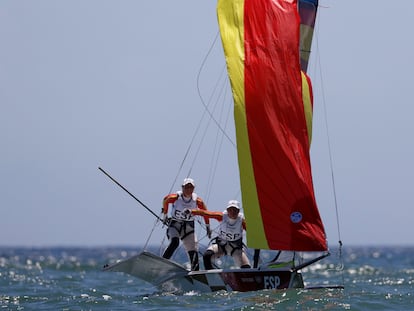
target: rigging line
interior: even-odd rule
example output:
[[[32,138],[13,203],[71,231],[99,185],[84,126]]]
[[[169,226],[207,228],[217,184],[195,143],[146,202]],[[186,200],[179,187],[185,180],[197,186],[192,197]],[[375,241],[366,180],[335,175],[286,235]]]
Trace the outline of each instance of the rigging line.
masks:
[[[219,132],[223,133],[222,138],[226,137],[233,147],[236,148],[236,145],[226,132],[226,131],[214,117],[212,113],[208,107],[211,106],[211,99],[214,93],[215,94],[218,87],[219,81],[223,86],[222,88],[228,84],[226,72],[226,65],[224,65],[221,73],[219,78],[218,78],[215,86],[208,101],[208,105],[206,105],[200,90],[200,80],[201,74],[209,57],[211,54],[213,49],[217,42],[219,36],[219,32],[217,32],[215,37],[202,62],[197,76],[197,88],[199,96],[201,102],[205,108],[205,112],[209,114],[211,120],[213,120],[217,126]],[[208,187],[206,201],[208,203],[208,199],[211,192],[212,182],[211,171],[207,184],[207,189]],[[222,83],[223,76],[225,76],[224,80]],[[193,168],[194,161],[192,166]],[[226,90],[227,93],[227,87]]]
[[[222,118],[224,109],[225,107],[223,103],[224,101],[225,95],[227,90],[225,80],[226,78],[224,72],[225,74],[225,68],[222,69],[224,69],[220,77],[217,81],[217,86],[219,85],[219,82],[221,82],[221,86],[220,91],[216,92],[217,87],[214,89],[214,93],[217,93],[217,95],[213,111],[215,111],[217,107],[221,107],[220,118],[220,122],[222,122]],[[219,129],[216,136],[214,148],[212,148],[212,151],[210,170],[209,176],[207,180],[207,192],[208,194],[211,190],[212,185],[211,170],[212,172],[214,166],[213,164],[214,160],[218,161],[217,148],[218,134],[222,133]],[[207,130],[211,122],[208,122],[208,123],[205,130],[205,135],[207,132]],[[209,195],[205,198],[208,200]],[[224,139],[224,135],[220,136]],[[225,122],[225,128],[226,126],[227,122],[226,124]],[[200,148],[201,146],[201,141],[200,143]],[[219,100],[222,99],[221,101]]]
[[[198,93],[202,103],[205,108],[200,120],[188,147],[175,177],[170,189],[170,193],[177,181],[178,177],[183,169],[185,163],[188,157],[193,144],[198,133],[201,127],[202,121],[207,113],[209,114],[211,119],[213,119],[217,125],[217,121],[214,118],[203,100],[199,86],[200,85],[199,81],[202,69],[216,42],[217,41],[218,33],[217,33],[210,48],[205,57],[200,67],[197,77],[197,87]],[[192,170],[192,166],[191,166],[186,177],[190,176]],[[213,95],[215,90],[218,86],[218,83],[221,78],[220,77],[214,88]],[[220,76],[222,76],[225,71],[225,65],[224,67]],[[224,133],[232,144],[235,145],[228,136]],[[210,98],[211,99],[212,95]]]
[[[143,249],[146,250],[147,250],[148,245],[155,230],[156,226],[160,223],[163,223],[160,221],[159,223],[159,219],[156,219],[153,226],[147,239],[144,245]]]
[[[172,184],[170,188],[170,193],[172,192],[173,188],[177,181],[179,175],[183,169],[184,165],[189,154],[192,146],[199,131],[202,123],[202,121],[206,113],[207,112],[204,112],[196,129],[188,146],[186,151],[179,168]],[[191,166],[190,169],[186,177],[189,177],[191,173]]]
[[[218,164],[223,143],[224,139],[224,135],[221,135],[221,131],[218,130],[216,134],[215,144],[213,154],[214,155],[211,160],[211,167],[207,183],[208,187],[207,194],[207,200],[209,199],[212,189],[213,182],[217,171]],[[228,88],[225,87],[221,102],[221,116],[224,116],[224,112],[225,104],[227,97],[227,92]],[[225,118],[224,129],[228,128],[227,127],[231,112],[231,106],[229,105]]]
[[[206,126],[202,136],[199,142],[199,144],[192,163],[190,167],[190,168],[189,175],[191,171],[191,170],[194,165],[200,151],[206,135],[207,135],[207,130],[209,127],[212,118],[209,118],[209,119]],[[218,80],[217,79],[216,85],[209,99],[208,104],[210,107],[212,100],[214,94],[215,94],[220,81],[223,77],[223,74],[224,70],[223,70],[221,75]],[[224,83],[219,93],[218,98],[220,97],[220,94],[222,94],[224,87]],[[214,111],[218,104],[218,101],[216,101],[213,110]],[[203,114],[203,118],[204,117],[206,113],[206,109]],[[198,124],[201,124],[201,120],[200,123]]]
[[[332,151],[329,132],[328,119],[326,100],[324,89],[324,84],[322,72],[322,66],[320,54],[318,51],[317,55],[317,61],[319,70],[319,74],[321,82],[321,90],[324,114],[326,132],[328,148],[329,159],[333,192],[335,209],[336,213],[337,231],[339,242],[340,252],[342,247],[342,242],[340,228],[339,215],[339,211],[338,207],[336,189],[334,171],[333,162]],[[319,51],[319,40],[319,36],[316,36],[317,50]],[[318,25],[318,34],[319,32],[319,23]]]
[[[217,127],[221,130],[223,134],[234,147],[236,147],[236,145],[217,121],[209,110],[207,105],[205,103],[201,94],[200,85],[200,76],[203,68],[208,58],[212,51],[212,50],[216,43],[219,36],[219,31],[217,31],[216,35],[208,51],[203,60],[198,73],[197,78],[197,88],[199,97],[202,104],[207,112],[210,116],[212,120],[216,123]]]

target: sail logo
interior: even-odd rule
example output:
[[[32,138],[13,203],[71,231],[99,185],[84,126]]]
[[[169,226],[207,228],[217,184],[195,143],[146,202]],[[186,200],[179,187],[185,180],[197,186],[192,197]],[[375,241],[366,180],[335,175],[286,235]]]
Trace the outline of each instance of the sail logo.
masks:
[[[281,281],[279,276],[264,276],[264,289],[276,289],[280,285]]]
[[[299,212],[293,212],[290,216],[292,222],[294,223],[298,223],[302,221],[302,214]]]

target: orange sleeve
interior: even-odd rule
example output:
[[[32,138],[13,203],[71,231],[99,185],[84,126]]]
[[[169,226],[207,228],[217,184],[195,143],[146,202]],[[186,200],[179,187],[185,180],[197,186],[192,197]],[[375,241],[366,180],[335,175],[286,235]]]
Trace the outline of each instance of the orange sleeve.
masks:
[[[196,204],[197,202],[197,206],[199,209],[207,211],[208,210],[203,200],[199,197],[197,197]]]
[[[215,219],[219,221],[222,221],[223,216],[221,212],[217,212],[204,210],[198,209],[195,209],[191,210],[192,214],[198,216],[204,216],[204,219],[208,219],[211,218]],[[206,224],[208,223],[210,222],[206,222]]]
[[[168,195],[164,197],[163,202],[163,206],[162,211],[165,215],[166,214],[168,213],[168,209],[169,205],[170,204],[174,203],[178,198],[178,194],[176,193],[172,194],[168,194]]]
[[[199,210],[208,211],[207,207],[204,202],[200,197],[197,197],[196,203]],[[206,225],[209,224],[209,217],[206,215],[202,215],[204,216],[204,220]]]

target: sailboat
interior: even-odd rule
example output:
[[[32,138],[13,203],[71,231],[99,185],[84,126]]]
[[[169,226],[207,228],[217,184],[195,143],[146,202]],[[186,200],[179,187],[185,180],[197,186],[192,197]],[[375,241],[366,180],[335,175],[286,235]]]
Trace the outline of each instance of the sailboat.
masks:
[[[324,227],[317,207],[312,180],[310,154],[313,100],[311,81],[306,74],[318,5],[318,0],[218,0],[217,9],[218,22],[233,96],[238,159],[242,201],[247,227],[246,239],[248,248],[265,251],[274,250],[277,254],[268,261],[259,265],[256,257],[252,268],[234,269],[236,268],[190,271],[182,265],[147,251],[122,261],[104,267],[105,271],[123,272],[140,278],[164,290],[191,291],[253,291],[266,289],[304,288],[304,283],[301,270],[329,255]],[[296,256],[297,252],[309,252],[315,256],[298,262]],[[288,260],[282,260],[283,254],[293,254]]]

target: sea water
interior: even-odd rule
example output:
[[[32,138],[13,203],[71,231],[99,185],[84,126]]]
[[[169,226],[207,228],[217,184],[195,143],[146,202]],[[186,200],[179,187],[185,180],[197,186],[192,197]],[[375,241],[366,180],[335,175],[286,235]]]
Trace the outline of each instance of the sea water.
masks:
[[[400,310],[414,310],[414,247],[348,247],[344,246],[342,252],[333,251],[331,256],[303,271],[303,277],[307,286],[329,286],[325,288],[282,290],[266,290],[245,293],[220,291],[213,293],[183,292],[179,294],[163,293],[144,281],[121,273],[102,272],[101,268],[105,264],[137,254],[141,249],[128,247],[110,248],[24,248],[0,247],[0,310],[216,310]],[[328,288],[335,285],[343,285],[344,289]]]

